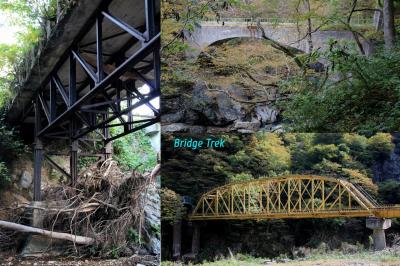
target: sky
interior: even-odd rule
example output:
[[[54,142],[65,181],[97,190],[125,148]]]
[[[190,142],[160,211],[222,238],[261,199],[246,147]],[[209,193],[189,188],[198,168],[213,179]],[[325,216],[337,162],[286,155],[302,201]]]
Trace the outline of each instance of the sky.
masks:
[[[154,112],[146,105],[142,105],[137,108],[133,110],[133,114],[142,115],[154,116]],[[149,86],[145,84],[145,85],[142,86],[138,88],[139,92],[140,92],[143,94],[147,94],[151,91],[150,90]],[[150,101],[151,104],[157,109],[161,108],[160,107],[159,97],[157,97]]]
[[[17,41],[17,32],[21,31],[22,29],[23,28],[13,25],[12,24],[8,12],[5,12],[0,10],[0,43],[11,44],[15,44]]]

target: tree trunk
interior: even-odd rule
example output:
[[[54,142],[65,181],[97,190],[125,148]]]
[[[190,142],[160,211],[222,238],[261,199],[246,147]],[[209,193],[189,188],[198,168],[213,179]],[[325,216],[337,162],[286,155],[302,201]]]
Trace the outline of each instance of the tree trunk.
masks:
[[[64,233],[54,232],[38,228],[23,225],[15,223],[0,220],[0,227],[17,231],[28,233],[36,234],[55,239],[66,240],[71,241],[77,244],[88,245],[94,244],[95,240],[92,238]]]
[[[308,51],[310,53],[312,53],[313,49],[312,32],[312,22],[310,17],[309,16],[307,19],[307,33]],[[304,5],[307,12],[308,12],[308,16],[310,15],[311,9],[310,3],[309,0],[303,0]]]
[[[384,33],[385,49],[389,49],[393,48],[395,41],[395,37],[394,16],[394,11],[393,0],[384,0],[383,14],[384,24]]]

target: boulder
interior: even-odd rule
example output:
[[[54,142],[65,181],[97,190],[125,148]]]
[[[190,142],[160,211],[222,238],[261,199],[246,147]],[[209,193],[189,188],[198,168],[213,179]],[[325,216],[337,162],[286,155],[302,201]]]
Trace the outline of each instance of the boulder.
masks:
[[[255,115],[256,115],[258,120],[262,122],[260,123],[266,124],[273,123],[277,121],[278,111],[277,111],[266,105],[260,105],[255,108]]]
[[[184,111],[183,110],[173,113],[165,114],[161,116],[161,122],[164,123],[175,123],[181,121],[184,116]]]
[[[245,133],[250,133],[258,131],[260,129],[260,125],[261,125],[260,121],[244,122],[246,121],[236,121],[234,125],[235,129],[240,130],[240,132]]]
[[[162,128],[162,133],[170,133],[174,132],[183,133],[189,132],[190,128],[190,126],[186,124],[182,123],[172,123],[174,124],[163,125]]]
[[[24,170],[21,175],[20,180],[20,186],[23,188],[28,189],[31,185],[33,181],[33,177],[32,176],[28,171]]]
[[[188,132],[196,134],[202,134],[206,132],[206,127],[202,126],[193,126],[182,123],[172,123],[174,124],[164,125],[162,127],[162,133],[186,133]]]
[[[217,91],[212,90],[211,92],[206,85],[197,84],[194,89],[192,93],[192,97],[190,101],[187,105],[191,109],[199,113],[207,120],[208,124],[220,126],[223,126],[233,122],[233,121],[241,119],[246,115],[246,113],[243,107],[239,102],[235,101],[232,97],[238,98],[242,97],[241,93],[238,88],[230,86],[225,93],[223,88],[216,88]]]

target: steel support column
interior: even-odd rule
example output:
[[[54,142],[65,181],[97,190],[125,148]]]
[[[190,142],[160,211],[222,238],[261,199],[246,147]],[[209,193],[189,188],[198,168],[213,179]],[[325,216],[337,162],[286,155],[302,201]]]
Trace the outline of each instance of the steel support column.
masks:
[[[37,137],[35,141],[34,154],[34,198],[33,196],[34,201],[40,201],[41,199],[41,172],[43,157],[43,146],[42,141],[38,138]]]
[[[112,149],[112,143],[111,141],[109,142],[105,142],[104,145],[104,159],[106,160],[110,158],[111,158],[113,150]],[[103,133],[105,140],[109,139],[111,136],[110,132],[110,128],[106,127],[103,128]],[[103,117],[104,120],[108,119],[109,115],[108,114],[104,114]]]
[[[37,132],[41,131],[40,130],[41,124],[39,101],[38,99],[35,103],[35,130],[34,157],[34,190],[33,197],[34,201],[40,201],[41,199],[41,172],[43,156],[43,145],[41,139],[38,137],[36,137]]]
[[[78,168],[77,170],[78,162],[78,141],[72,141],[71,145],[70,154],[70,169],[71,183],[74,188],[76,185],[77,178],[78,174]]]
[[[75,187],[77,179],[78,173],[77,164],[78,166],[78,151],[79,147],[78,140],[73,140],[73,135],[77,128],[77,122],[75,117],[73,117],[70,122],[70,138],[70,168],[71,184],[74,188]]]

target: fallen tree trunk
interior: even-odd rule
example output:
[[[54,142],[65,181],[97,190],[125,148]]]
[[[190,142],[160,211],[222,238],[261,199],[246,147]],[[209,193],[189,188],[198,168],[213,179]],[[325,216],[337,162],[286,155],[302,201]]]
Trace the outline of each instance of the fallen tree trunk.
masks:
[[[22,232],[35,234],[42,235],[49,238],[56,239],[71,241],[77,244],[86,245],[90,245],[95,243],[94,239],[89,237],[79,236],[66,233],[54,232],[42,229],[24,225],[19,224],[0,220],[0,227],[1,227]]]

